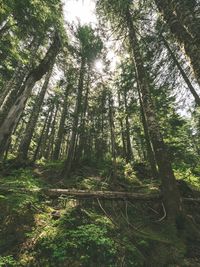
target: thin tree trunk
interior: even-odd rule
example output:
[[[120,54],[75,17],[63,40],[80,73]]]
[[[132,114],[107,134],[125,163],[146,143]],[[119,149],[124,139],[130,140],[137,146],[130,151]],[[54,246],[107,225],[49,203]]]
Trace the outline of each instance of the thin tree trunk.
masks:
[[[39,151],[40,150],[43,137],[46,127],[47,123],[49,117],[47,116],[46,116],[42,130],[38,141],[36,149],[33,156],[33,162],[35,162],[37,158]]]
[[[46,117],[49,118],[45,122],[46,125],[44,133],[42,136],[41,145],[38,150],[39,158],[43,157],[45,154],[46,149],[47,145],[47,142],[49,133],[52,120],[54,110],[55,106],[55,104],[53,101],[50,105],[49,111],[48,114],[50,115]]]
[[[123,158],[126,158],[127,161],[126,155],[127,157],[127,149],[126,142],[125,131],[123,122],[123,118],[121,118],[120,113],[119,118],[120,125],[121,131],[122,146],[123,150]],[[118,91],[118,107],[119,111],[121,111],[120,108],[122,107],[122,103],[121,98],[120,91]],[[123,110],[122,110],[123,112],[125,111]]]
[[[108,96],[109,108],[109,121],[110,127],[111,141],[111,145],[112,159],[113,167],[112,178],[112,182],[115,182],[117,178],[117,170],[116,153],[116,148],[115,131],[114,127],[115,129],[113,114],[113,100],[111,95],[110,92]]]
[[[133,158],[133,154],[131,145],[130,134],[130,128],[129,119],[128,112],[127,97],[125,89],[124,91],[124,98],[125,114],[126,116],[125,117],[126,133],[127,149],[127,161],[130,162]]]
[[[67,158],[65,162],[65,166],[63,172],[64,177],[67,178],[70,173],[73,159],[74,158],[74,154],[76,142],[77,132],[79,120],[79,115],[81,111],[81,107],[82,97],[83,86],[85,71],[85,63],[86,63],[84,58],[82,58],[78,85],[78,89],[76,103],[74,114],[74,119],[72,128],[72,132],[70,141],[67,154]]]
[[[63,107],[60,120],[59,125],[57,136],[55,142],[55,147],[53,155],[53,160],[58,160],[59,158],[61,147],[62,142],[65,128],[65,122],[67,114],[68,106],[68,99],[69,91],[71,87],[71,86],[70,82],[67,86],[65,93],[65,99],[64,97]]]
[[[44,155],[46,159],[51,159],[53,149],[54,141],[55,134],[56,128],[56,124],[57,116],[59,108],[59,103],[58,100],[55,106],[55,112],[53,118],[52,124],[51,125],[51,129],[50,133],[48,137],[48,145]]]

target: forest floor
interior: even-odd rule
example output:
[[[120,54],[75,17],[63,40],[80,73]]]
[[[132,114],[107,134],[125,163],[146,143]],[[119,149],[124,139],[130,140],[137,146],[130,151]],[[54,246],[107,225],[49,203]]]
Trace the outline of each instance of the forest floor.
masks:
[[[142,202],[123,200],[77,199],[63,195],[56,198],[51,198],[34,190],[41,188],[61,188],[89,190],[103,190],[147,193],[158,188],[160,183],[132,175],[130,169],[126,170],[130,179],[123,177],[113,184],[106,168],[95,168],[91,166],[82,166],[74,171],[69,179],[65,181],[59,177],[63,164],[58,161],[29,167],[19,168],[9,166],[1,170],[0,187],[12,188],[14,192],[6,193],[0,190],[0,222],[1,226],[0,233],[0,266],[33,266],[49,267],[53,266],[68,267],[116,267],[120,266],[147,267],[177,266],[200,267],[200,247],[192,241],[187,250],[183,244],[173,233],[171,226],[165,223],[165,210],[161,201],[146,201]],[[200,211],[199,204],[191,203],[187,208],[188,213],[196,223],[200,224]],[[20,192],[19,188],[26,188],[30,193]]]

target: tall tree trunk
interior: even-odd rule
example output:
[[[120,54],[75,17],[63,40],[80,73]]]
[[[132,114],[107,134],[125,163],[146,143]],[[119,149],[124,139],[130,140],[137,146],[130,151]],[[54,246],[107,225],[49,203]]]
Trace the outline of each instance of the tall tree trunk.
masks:
[[[123,149],[123,159],[124,157],[127,161],[127,149],[126,142],[125,131],[123,122],[123,118],[120,115],[121,115],[120,113],[119,117],[120,126],[121,130],[122,147]],[[124,109],[121,109],[120,111],[120,107],[121,108],[123,104],[122,103],[120,91],[118,91],[118,108],[120,112],[122,111],[124,114]]]
[[[32,159],[34,163],[36,161],[39,151],[41,147],[43,136],[46,128],[47,122],[49,118],[49,116],[46,116],[43,126],[41,133],[39,137],[39,139],[37,143],[37,145],[35,151],[33,155],[33,159]]]
[[[86,63],[85,58],[82,58],[81,63],[79,78],[77,95],[76,104],[74,114],[74,118],[73,122],[71,138],[70,141],[67,154],[67,158],[65,162],[65,166],[63,172],[64,177],[67,178],[70,173],[71,169],[72,162],[74,157],[75,146],[76,144],[77,132],[79,120],[79,115],[81,111],[82,94],[84,81],[85,69],[85,65]]]
[[[45,157],[45,153],[47,148],[47,143],[49,135],[51,123],[52,123],[52,120],[55,107],[55,103],[53,101],[50,106],[48,114],[49,114],[44,133],[42,136],[41,147],[39,147],[38,154],[39,154],[39,158],[43,157],[44,155]]]
[[[50,132],[48,136],[48,141],[47,139],[48,143],[47,148],[44,155],[46,159],[51,159],[52,155],[53,148],[54,144],[54,139],[55,135],[56,127],[57,116],[59,108],[59,103],[57,100],[55,107],[55,112],[53,116],[53,119],[51,125],[50,129],[51,128]]]
[[[155,109],[151,98],[149,81],[148,76],[144,67],[143,59],[141,54],[135,29],[133,23],[131,14],[129,9],[127,7],[126,17],[127,21],[127,25],[129,32],[129,37],[130,45],[132,50],[134,66],[135,66],[137,81],[138,79],[139,90],[141,94],[142,106],[143,107],[151,140],[154,150],[156,159],[158,166],[159,174],[161,178],[162,184],[162,189],[165,207],[166,207],[167,217],[172,223],[176,223],[176,219],[181,213],[182,209],[180,195],[179,191],[177,187],[175,177],[172,168],[165,146],[160,130],[159,125],[157,121]]]
[[[28,122],[26,126],[25,132],[20,143],[18,151],[18,157],[17,155],[18,160],[27,160],[29,148],[30,146],[34,131],[35,128],[38,120],[39,115],[42,105],[49,83],[50,78],[51,78],[53,67],[53,61],[49,71],[45,78],[45,80],[41,90],[38,95],[32,110],[31,113],[31,115]]]
[[[197,105],[200,106],[200,98],[195,89],[191,83],[187,75],[179,62],[167,41],[164,37],[165,36],[161,35],[162,40],[170,55],[174,62],[181,74],[190,91],[194,98]]]
[[[143,126],[145,139],[146,144],[147,154],[148,159],[151,169],[152,177],[156,179],[160,178],[157,170],[157,166],[155,158],[155,156],[151,143],[148,128],[145,116],[144,111],[142,104],[142,101],[140,91],[139,93],[140,106],[141,114],[141,118]]]
[[[173,9],[171,7],[169,0],[155,0],[155,2],[159,10],[162,14],[165,20],[169,26],[171,31],[174,35],[175,36],[180,47],[181,49],[183,45],[186,54],[190,59],[191,65],[192,67],[198,83],[199,83],[200,86],[200,44],[196,38],[191,35],[180,21]]]
[[[63,107],[60,120],[59,125],[57,136],[55,142],[55,148],[53,154],[53,160],[58,160],[59,158],[61,147],[62,142],[65,128],[65,122],[67,114],[68,106],[68,99],[69,91],[71,88],[71,84],[69,83],[66,88],[65,93],[63,105]]]
[[[83,106],[82,114],[81,118],[80,131],[79,140],[79,144],[77,152],[77,160],[80,161],[83,155],[83,153],[87,145],[86,141],[85,143],[86,137],[86,131],[85,127],[86,123],[86,114],[88,106],[89,87],[90,80],[88,74],[88,78],[86,88],[85,96]]]
[[[130,134],[130,127],[129,120],[128,111],[127,98],[127,94],[125,90],[124,91],[124,98],[125,114],[126,116],[125,117],[126,133],[127,149],[127,155],[126,157],[128,162],[132,160],[133,158],[133,154],[131,145]]]
[[[117,178],[117,170],[116,153],[116,146],[115,129],[113,113],[113,101],[110,91],[108,96],[109,108],[109,123],[110,127],[111,143],[112,161],[113,167],[112,178],[112,182],[115,182]]]
[[[22,87],[23,87],[22,94],[17,97],[14,104],[10,109],[6,117],[5,118],[3,123],[0,128],[0,155],[3,155],[5,149],[5,145],[6,141],[11,135],[15,127],[17,122],[23,111],[27,100],[29,97],[31,93],[32,89],[37,81],[41,79],[46,72],[48,72],[49,68],[51,67],[52,61],[54,61],[60,49],[60,41],[59,37],[55,34],[54,40],[52,44],[48,50],[45,56],[38,66],[32,71],[29,74],[24,83]]]
[[[28,74],[28,69],[26,68],[22,68],[24,69],[17,68],[12,78],[6,85],[4,88],[0,98],[0,106],[1,104],[0,113],[0,126],[4,123],[10,110],[14,104],[16,100],[16,97],[22,93],[22,91],[24,88],[22,85],[25,80],[26,79]]]
[[[24,66],[20,63],[16,68],[12,77],[10,81],[6,82],[5,83],[1,91],[2,91],[0,98],[0,125],[2,124],[10,109],[14,104],[15,101],[18,96],[22,94],[22,90],[20,90],[24,88],[22,86],[32,68],[33,64],[35,61],[35,57],[39,48],[40,44],[37,38],[35,38],[27,45],[26,49],[30,51],[30,56],[29,63],[25,66]]]

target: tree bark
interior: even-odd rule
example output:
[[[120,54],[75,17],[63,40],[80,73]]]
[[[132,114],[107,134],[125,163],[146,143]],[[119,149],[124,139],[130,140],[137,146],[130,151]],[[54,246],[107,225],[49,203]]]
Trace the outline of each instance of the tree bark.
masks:
[[[46,116],[43,127],[41,133],[39,137],[39,139],[37,143],[36,149],[33,156],[33,159],[32,159],[34,163],[36,161],[39,151],[41,147],[43,136],[46,128],[47,122],[49,117],[47,116]]]
[[[86,147],[87,145],[86,138],[87,140],[85,125],[86,127],[86,114],[88,106],[89,88],[90,80],[88,75],[86,87],[86,90],[84,100],[82,113],[80,127],[79,141],[79,145],[77,150],[77,154],[76,158],[78,162],[80,161],[83,155],[84,151],[86,151]]]
[[[67,86],[65,93],[63,105],[63,107],[60,120],[59,125],[57,136],[55,142],[55,146],[53,154],[53,160],[58,160],[59,158],[61,147],[62,142],[65,128],[65,122],[67,114],[68,106],[68,99],[69,91],[71,87],[71,86],[70,82]]]
[[[59,108],[59,101],[57,101],[55,105],[55,112],[53,116],[53,120],[51,124],[51,128],[50,132],[48,136],[48,140],[45,141],[49,141],[48,142],[47,148],[44,155],[46,159],[52,159],[52,155],[53,151],[54,143],[56,128],[57,116]]]
[[[141,114],[141,118],[143,126],[145,139],[146,143],[147,153],[148,160],[151,168],[152,176],[153,178],[158,179],[159,179],[159,175],[158,173],[157,166],[155,158],[155,156],[150,139],[148,128],[144,112],[142,104],[141,94],[139,94],[140,106]]]
[[[113,101],[110,91],[108,96],[109,108],[109,123],[110,127],[111,145],[112,159],[113,169],[111,177],[112,177],[112,182],[115,182],[117,178],[117,170],[116,153],[116,145],[115,130],[113,108]]]
[[[130,134],[130,127],[128,111],[127,98],[127,93],[124,89],[124,98],[125,114],[125,119],[126,133],[125,131],[126,135],[126,139],[127,149],[126,148],[127,153],[126,158],[129,163],[133,158],[133,154],[131,145]]]
[[[23,87],[22,94],[17,97],[14,104],[10,109],[3,123],[0,128],[0,155],[2,156],[4,152],[6,140],[10,137],[16,124],[24,109],[26,102],[29,97],[31,93],[32,89],[37,81],[41,79],[43,76],[49,69],[51,65],[52,61],[54,61],[60,49],[60,41],[59,37],[55,34],[54,40],[52,44],[48,50],[45,56],[38,66],[33,70],[30,72],[24,83],[22,87]]]
[[[18,155],[17,157],[19,161],[22,160],[27,160],[28,156],[28,153],[31,142],[33,136],[34,130],[36,126],[38,119],[39,115],[42,105],[49,83],[50,78],[51,78],[53,67],[54,64],[52,62],[52,66],[51,66],[49,71],[45,78],[45,80],[41,90],[35,102],[33,109],[32,109],[30,118],[26,126],[25,132],[20,143],[18,151]]]
[[[191,83],[187,75],[179,62],[167,41],[164,37],[165,36],[161,35],[162,40],[170,55],[174,62],[181,74],[190,91],[194,98],[196,103],[196,105],[200,106],[200,98],[195,89]]]

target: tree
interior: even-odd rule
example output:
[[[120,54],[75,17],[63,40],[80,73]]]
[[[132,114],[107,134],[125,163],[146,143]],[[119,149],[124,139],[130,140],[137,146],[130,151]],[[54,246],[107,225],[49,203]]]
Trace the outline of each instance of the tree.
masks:
[[[157,162],[160,179],[162,180],[162,188],[167,214],[168,219],[172,221],[175,225],[177,217],[181,214],[182,209],[180,197],[176,182],[172,168],[159,127],[151,95],[151,92],[148,75],[144,67],[143,58],[141,53],[139,44],[133,20],[132,13],[132,7],[129,1],[124,2],[118,1],[108,1],[98,1],[99,7],[107,16],[110,20],[116,24],[116,18],[120,18],[120,24],[126,27],[128,31],[129,45],[130,46],[133,58],[133,63],[135,68],[138,85],[139,92],[141,95],[142,107],[144,111],[148,127],[148,129],[151,140],[155,154],[155,157]]]
[[[3,122],[0,128],[0,144],[1,142],[0,151],[0,155],[2,156],[5,150],[5,145],[8,139],[11,135],[24,109],[27,100],[31,93],[32,89],[37,81],[41,79],[44,74],[48,71],[55,59],[57,55],[59,52],[61,45],[60,37],[56,34],[55,33],[54,39],[46,54],[40,63],[36,68],[29,72],[26,79],[23,84],[21,90],[20,88],[21,93],[17,98],[12,106],[3,119]]]
[[[80,43],[80,51],[79,49],[78,53],[80,56],[80,69],[78,85],[77,90],[77,96],[74,113],[74,118],[70,142],[67,154],[67,158],[65,164],[64,172],[64,176],[67,178],[71,170],[72,160],[73,162],[76,140],[77,136],[77,132],[79,121],[79,115],[82,109],[82,95],[84,84],[84,80],[86,72],[86,66],[91,64],[91,63],[100,52],[102,48],[102,43],[99,37],[95,35],[93,29],[88,26],[84,26],[78,28],[76,36],[78,39]]]
[[[31,115],[27,124],[26,127],[25,131],[20,143],[18,151],[18,159],[19,161],[23,160],[27,160],[28,154],[28,152],[33,135],[34,131],[42,105],[49,83],[50,77],[51,77],[53,68],[54,62],[52,62],[52,67],[51,65],[49,71],[47,74],[45,78],[45,80],[40,92],[39,93],[36,99],[35,103],[31,112]]]
[[[183,1],[163,0],[165,1],[159,0],[155,0],[155,2],[164,19],[169,26],[171,31],[174,35],[181,49],[183,45],[186,55],[190,58],[190,62],[197,80],[200,86],[200,61],[199,28],[199,20],[196,16],[194,12],[191,12],[188,5],[187,6],[188,1]]]

